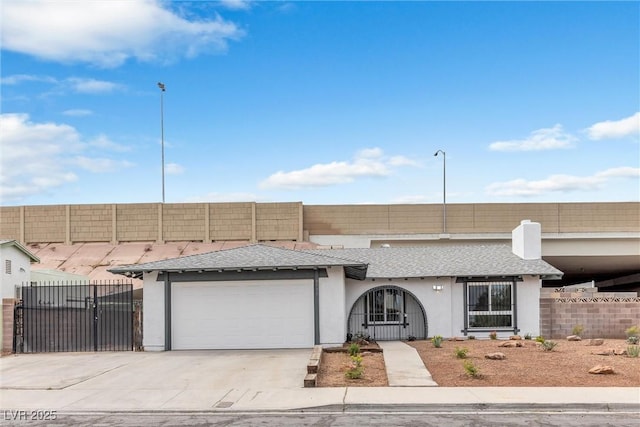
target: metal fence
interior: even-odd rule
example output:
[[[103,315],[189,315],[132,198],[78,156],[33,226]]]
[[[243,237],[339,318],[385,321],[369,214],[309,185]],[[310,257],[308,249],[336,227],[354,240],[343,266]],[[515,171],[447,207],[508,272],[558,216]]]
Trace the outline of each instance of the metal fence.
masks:
[[[46,352],[117,351],[134,350],[132,283],[109,283],[64,284],[40,283],[19,287],[19,302],[15,309],[15,318],[14,351],[27,353]]]

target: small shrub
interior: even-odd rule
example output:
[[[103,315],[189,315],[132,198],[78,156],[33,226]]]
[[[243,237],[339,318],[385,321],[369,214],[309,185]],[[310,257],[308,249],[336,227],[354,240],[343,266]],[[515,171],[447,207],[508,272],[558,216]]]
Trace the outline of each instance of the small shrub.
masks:
[[[524,339],[527,340],[531,340],[532,338],[531,334],[529,333],[527,333],[524,335]]]
[[[360,346],[356,343],[351,343],[348,349],[348,353],[351,357],[356,356],[360,353]]]
[[[535,339],[535,341],[539,343],[543,343],[545,342],[545,338],[542,336],[537,336]]]
[[[640,331],[638,327],[634,325],[630,327],[625,330],[625,333],[627,337],[627,341],[629,344],[636,345],[639,343],[640,339],[639,334],[640,336]]]
[[[626,352],[628,357],[637,358],[640,356],[640,346],[636,345],[629,345]]]
[[[473,362],[469,360],[465,360],[463,364],[463,366],[467,375],[473,378],[477,378],[480,376],[479,367],[475,366]]]
[[[576,324],[572,329],[572,334],[577,336],[581,336],[584,330],[584,328],[582,324]]]
[[[476,339],[475,335],[469,335],[468,338],[468,340],[474,340]]]
[[[489,338],[492,340],[497,340],[497,332],[495,331],[491,331],[489,334]]]
[[[407,339],[407,340],[411,342],[411,341],[415,341],[416,339],[416,337],[412,335],[409,335]]]
[[[467,348],[460,348],[456,347],[454,352],[455,356],[459,359],[466,359],[469,351]]]
[[[433,342],[434,347],[439,348],[441,347],[443,339],[443,337],[439,335],[435,335],[431,340],[432,344]]]
[[[547,340],[546,340],[542,342],[542,347],[544,351],[553,351],[557,344],[558,343],[553,341]]]
[[[351,356],[351,364],[350,368],[346,371],[345,376],[350,379],[358,379],[362,378],[364,372],[364,368],[362,367],[362,363],[363,359],[361,355],[357,354]]]

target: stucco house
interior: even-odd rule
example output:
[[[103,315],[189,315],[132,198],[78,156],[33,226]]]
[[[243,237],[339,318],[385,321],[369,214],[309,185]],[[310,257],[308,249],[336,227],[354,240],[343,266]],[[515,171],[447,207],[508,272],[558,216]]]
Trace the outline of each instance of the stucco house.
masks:
[[[0,342],[2,345],[2,352],[10,352],[13,334],[13,306],[16,295],[16,287],[30,281],[31,277],[31,264],[39,262],[39,258],[18,242],[12,239],[0,239],[0,297],[3,302],[3,311],[0,320]]]
[[[494,331],[503,336],[521,332],[536,335],[539,330],[539,296],[542,280],[560,278],[563,273],[541,259],[541,224],[525,220],[512,232],[512,245],[494,244],[465,244],[422,247],[386,247],[380,248],[292,250],[260,244],[166,260],[113,268],[108,271],[144,279],[144,350],[296,348],[340,344],[349,336],[362,335],[378,340],[421,339],[436,335],[449,336],[472,335],[483,337]]]

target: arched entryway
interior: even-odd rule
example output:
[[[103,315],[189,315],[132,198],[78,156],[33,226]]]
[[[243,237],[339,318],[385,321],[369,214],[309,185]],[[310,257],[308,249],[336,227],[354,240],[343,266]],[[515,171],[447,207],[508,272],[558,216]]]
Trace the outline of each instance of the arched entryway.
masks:
[[[372,339],[379,341],[389,340],[426,339],[428,332],[426,313],[421,303],[412,293],[398,286],[381,286],[369,290],[359,297],[351,308],[348,320],[347,331],[352,337],[361,336],[368,336]]]

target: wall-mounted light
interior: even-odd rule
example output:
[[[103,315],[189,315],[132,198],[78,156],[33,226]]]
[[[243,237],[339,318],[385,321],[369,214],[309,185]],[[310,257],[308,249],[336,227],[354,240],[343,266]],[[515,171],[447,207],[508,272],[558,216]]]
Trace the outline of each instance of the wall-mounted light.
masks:
[[[433,285],[433,290],[437,292],[441,292],[443,289],[443,285]]]

